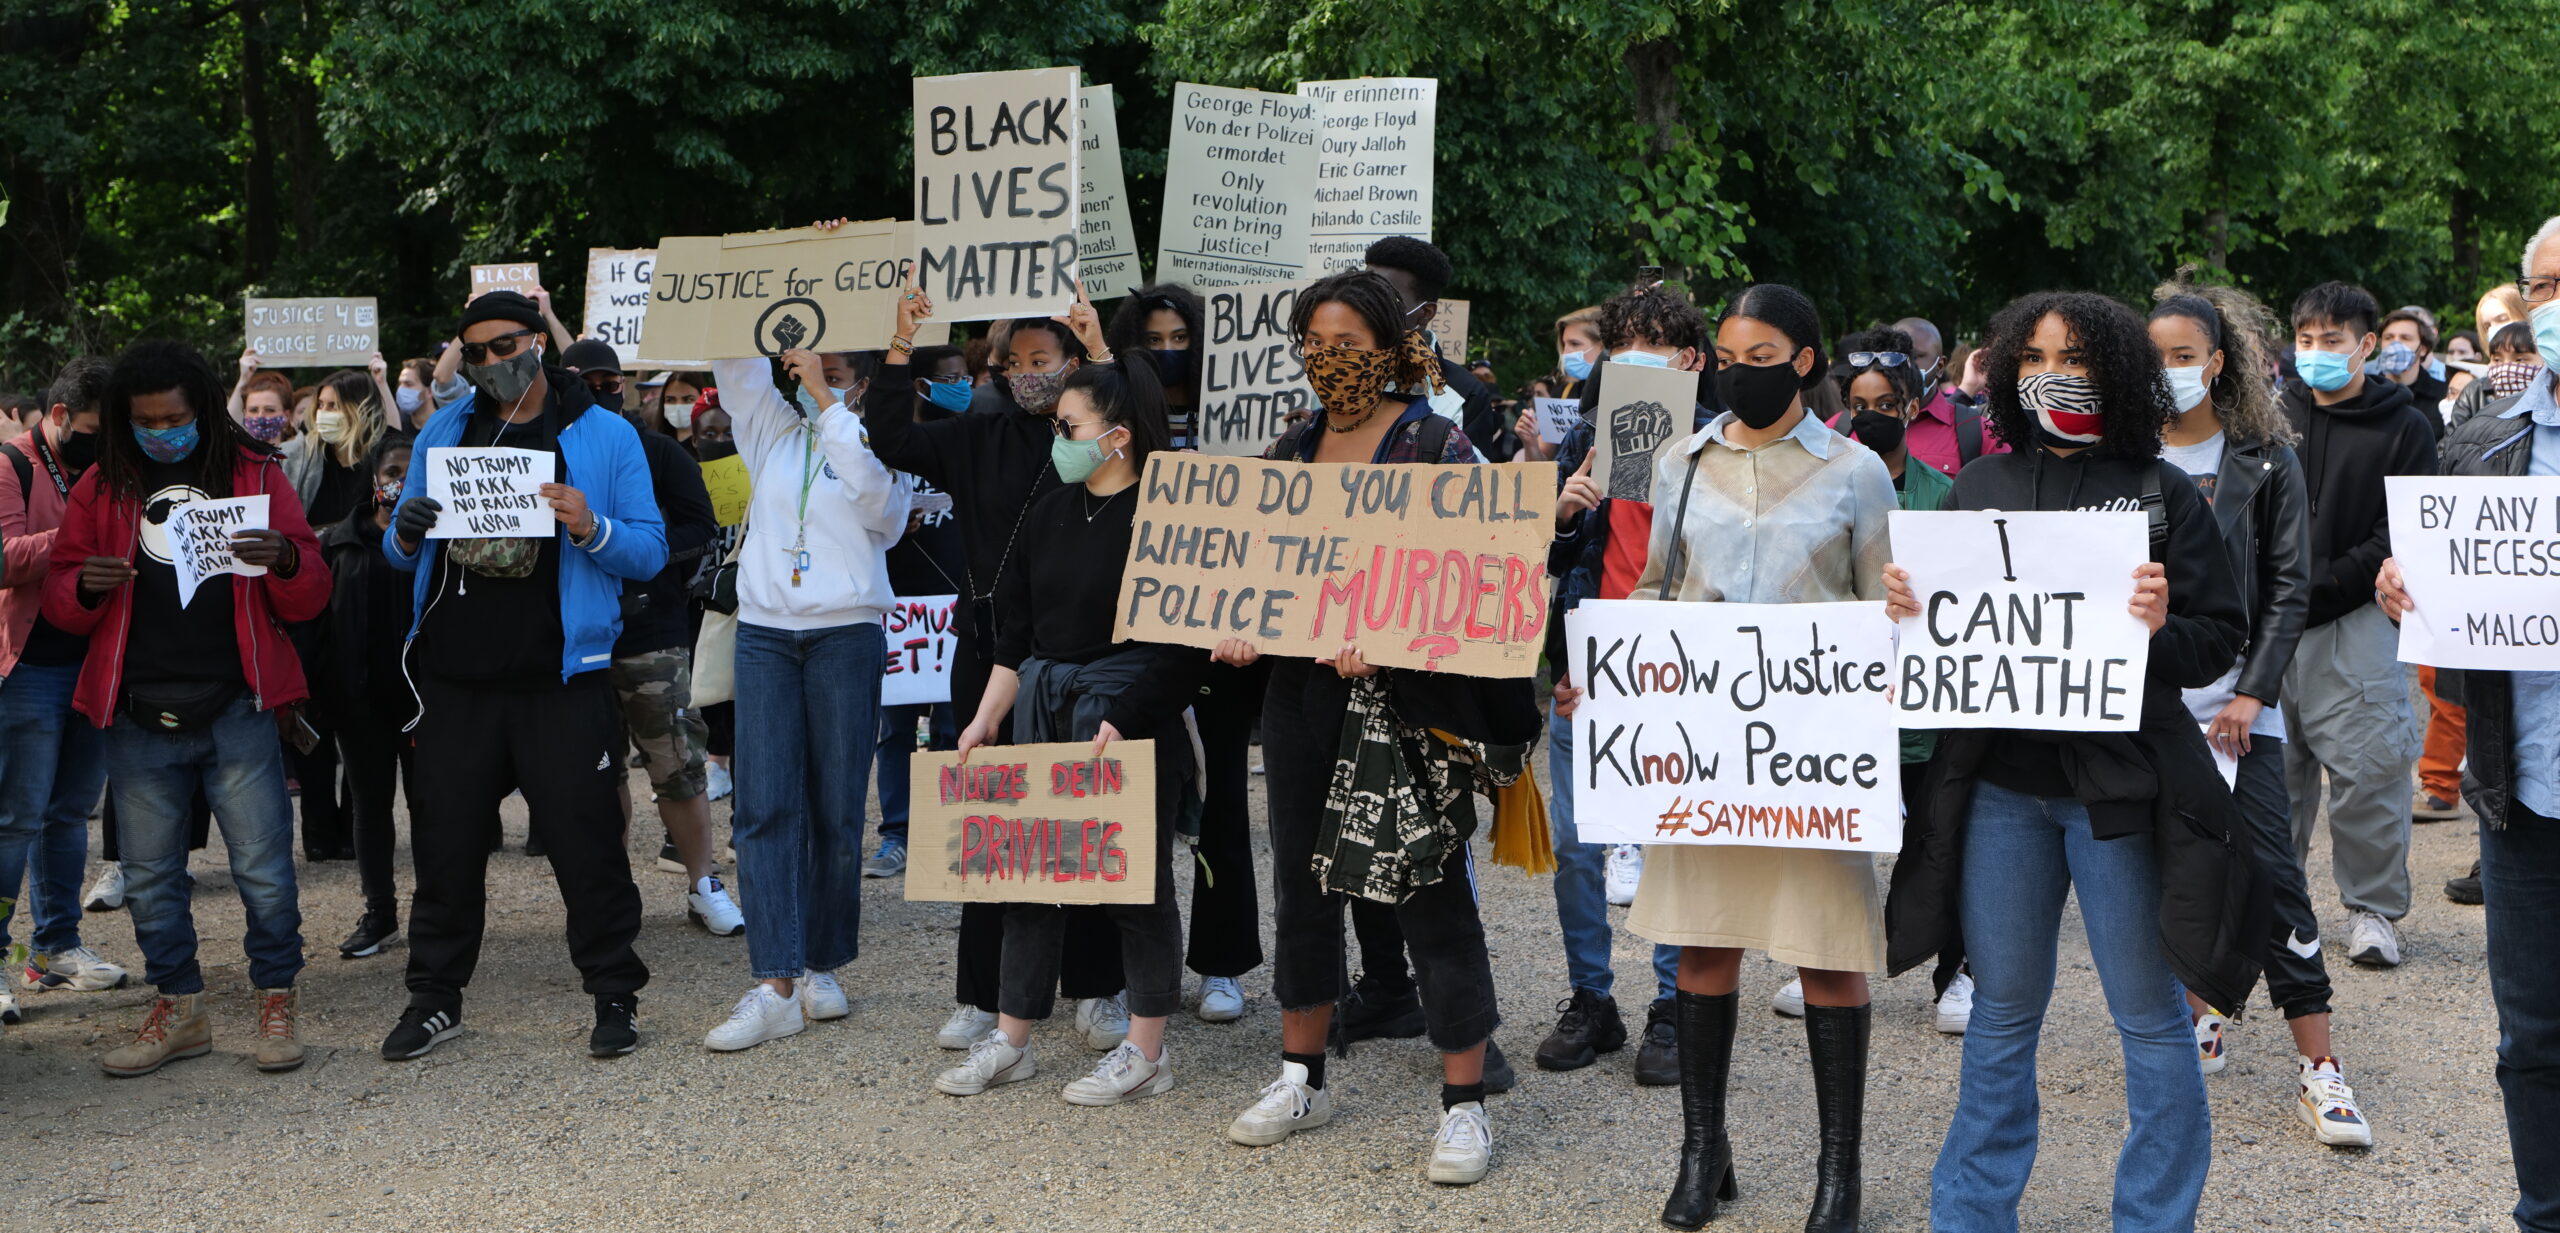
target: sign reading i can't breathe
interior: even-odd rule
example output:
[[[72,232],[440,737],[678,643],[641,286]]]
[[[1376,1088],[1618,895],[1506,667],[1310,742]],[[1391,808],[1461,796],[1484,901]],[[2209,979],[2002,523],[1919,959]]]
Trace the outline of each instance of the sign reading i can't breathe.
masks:
[[[919,752],[910,770],[911,835],[904,896],[911,901],[1010,902],[1088,904],[1153,902],[1156,894],[1156,766],[1153,740],[1113,741],[1098,758],[1090,741],[980,747],[963,763],[955,752]]]
[[[547,451],[506,447],[437,447],[426,450],[427,495],[438,501],[443,509],[427,538],[490,538],[549,537],[556,532],[556,514],[538,489],[555,475],[554,456]]]
[[[2441,668],[2531,671],[2560,670],[2560,477],[2394,477],[2385,478],[2391,543],[2415,609],[2400,622],[2398,659]]]
[[[1895,706],[1902,726],[1918,728],[1992,728],[2067,731],[2131,731],[2140,725],[2150,631],[2128,611],[2136,568],[2149,558],[2147,519],[2141,512],[1894,511],[1887,516],[1895,560],[1907,571],[1921,614],[1900,621]]]
[[[948,322],[1049,315],[1073,305],[1079,245],[1078,107],[1079,69],[1057,68],[913,78],[916,253],[918,275],[941,320]]]

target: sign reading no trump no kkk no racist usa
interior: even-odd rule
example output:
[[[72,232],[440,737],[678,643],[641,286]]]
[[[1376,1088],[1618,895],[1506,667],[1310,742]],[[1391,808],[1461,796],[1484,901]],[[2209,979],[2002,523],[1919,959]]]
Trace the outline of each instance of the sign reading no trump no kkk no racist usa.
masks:
[[[2441,668],[2540,671],[2560,670],[2560,477],[2387,477],[2386,488],[2391,544],[2416,610],[2400,622],[2398,659]]]
[[[1892,511],[1889,526],[1895,561],[1907,570],[1921,614],[1900,621],[1895,707],[1905,727],[2033,729],[2064,731],[2129,731],[2139,727],[2150,633],[2128,610],[2138,566],[2149,559],[2147,520],[2141,512]]]
[[[904,881],[907,900],[1089,904],[1153,902],[1156,892],[1156,760],[1153,740],[1113,741],[1098,758],[1090,741],[986,747],[973,750],[964,764],[956,752],[918,752],[910,766],[910,863]]]
[[[1260,653],[1328,659],[1349,643],[1373,666],[1430,669],[1490,677],[1529,677],[1535,673],[1545,629],[1547,587],[1544,555],[1553,533],[1554,469],[1545,464],[1389,465],[1247,461],[1159,451],[1149,457],[1118,603],[1116,638],[1213,648],[1227,638],[1250,640]]]
[[[919,279],[945,322],[1049,315],[1073,305],[1079,244],[1079,69],[1062,67],[913,78],[916,258]]]
[[[428,532],[429,539],[547,537],[556,532],[556,514],[538,488],[552,481],[557,467],[549,451],[503,447],[435,447],[426,451],[427,494],[442,505],[437,522]]]
[[[1893,627],[1879,602],[1760,604],[1586,600],[1565,618],[1572,678],[1585,692],[1575,711],[1573,791],[1585,842],[1735,845],[1897,852],[1901,843],[1899,736],[1889,696],[1894,662]]]
[[[186,608],[204,583],[219,575],[264,576],[267,568],[238,562],[231,540],[242,531],[269,528],[269,494],[255,494],[231,499],[193,501],[179,505],[169,516],[168,534],[180,608]]]

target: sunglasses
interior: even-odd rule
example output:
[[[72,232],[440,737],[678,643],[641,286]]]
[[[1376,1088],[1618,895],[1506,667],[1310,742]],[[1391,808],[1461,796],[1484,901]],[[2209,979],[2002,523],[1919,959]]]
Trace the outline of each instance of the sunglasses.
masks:
[[[1849,353],[1848,362],[1855,367],[1873,367],[1896,368],[1908,363],[1910,357],[1904,353],[1891,351],[1861,351]]]
[[[484,342],[459,344],[464,361],[477,365],[487,362],[492,356],[502,359],[512,356],[523,343],[518,341],[538,336],[540,332],[532,329],[520,330],[497,336]]]

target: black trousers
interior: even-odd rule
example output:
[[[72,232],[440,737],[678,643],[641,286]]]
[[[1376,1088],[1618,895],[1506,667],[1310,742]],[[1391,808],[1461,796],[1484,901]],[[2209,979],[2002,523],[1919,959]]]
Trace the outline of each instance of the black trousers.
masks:
[[[396,917],[397,899],[393,867],[397,840],[394,817],[394,789],[405,789],[406,804],[413,822],[420,814],[411,737],[400,729],[408,717],[402,714],[394,718],[351,717],[336,728],[336,738],[349,783],[353,840],[360,881],[368,913]]]
[[[998,1010],[1018,1018],[1043,1021],[1052,1013],[1073,920],[1097,914],[1113,928],[1108,936],[1093,938],[1089,924],[1080,931],[1076,944],[1116,949],[1126,974],[1126,1010],[1133,1016],[1162,1017],[1179,1010],[1182,998],[1183,932],[1172,875],[1170,854],[1177,845],[1172,830],[1181,784],[1168,775],[1158,781],[1158,841],[1154,853],[1156,892],[1152,903],[1073,908],[1051,904],[1003,903]],[[1159,741],[1182,738],[1178,727],[1151,735]]]
[[[1239,977],[1263,964],[1249,799],[1251,733],[1261,710],[1269,668],[1258,663],[1248,668],[1213,666],[1207,683],[1193,705],[1205,757],[1206,796],[1197,851],[1199,863],[1191,901],[1187,962],[1191,971],[1207,977]]]
[[[2256,735],[2249,751],[2240,758],[2233,795],[2249,828],[2251,850],[2271,883],[2271,935],[2261,955],[2269,997],[2288,1019],[2331,1012],[2332,988],[2320,942],[2318,915],[2309,898],[2305,870],[2294,852],[2289,790],[2285,774],[2283,740]],[[2296,945],[2312,947],[2306,956]]]
[[[474,973],[485,928],[487,837],[496,826],[500,802],[514,789],[523,791],[534,832],[546,850],[566,909],[568,947],[589,994],[629,994],[645,985],[649,973],[631,946],[641,923],[641,898],[630,873],[617,788],[625,773],[614,755],[620,744],[620,715],[604,671],[583,673],[556,691],[512,692],[468,687],[420,675],[422,712],[415,730],[414,770],[434,790],[420,794],[411,830],[415,879],[407,982],[413,1006],[455,1007]]]
[[[701,709],[707,730],[706,753],[722,757],[734,757],[735,741],[735,702],[716,703]]]
[[[287,765],[299,788],[302,846],[306,859],[331,859],[350,848],[351,839],[347,803],[342,797],[339,753],[333,727],[305,716],[321,739],[308,754],[288,742],[283,746]]]

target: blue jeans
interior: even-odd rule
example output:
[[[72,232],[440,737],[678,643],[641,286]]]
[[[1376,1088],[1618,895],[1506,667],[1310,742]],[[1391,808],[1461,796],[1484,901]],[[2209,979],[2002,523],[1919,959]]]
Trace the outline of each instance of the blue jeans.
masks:
[[[0,902],[15,896],[23,879],[28,885],[32,919],[31,949],[49,955],[80,946],[81,881],[87,857],[87,820],[100,795],[105,777],[105,736],[72,710],[72,698],[82,665],[19,665],[0,685]],[[8,943],[8,909],[0,905],[0,949]]]
[[[861,849],[885,655],[883,631],[876,622],[812,630],[779,630],[741,622],[738,629],[735,673],[737,700],[733,840],[745,895],[748,947],[755,978],[799,978],[806,970],[833,971],[858,957]]]
[[[2560,935],[2560,823],[2516,806],[2504,829],[2480,829],[2481,871],[2486,917],[2487,961],[2500,1028],[2497,1067],[2520,1196],[2513,1215],[2520,1233],[2560,1233],[2560,974],[2549,961],[2549,940]]]
[[[2037,1147],[2037,1044],[2056,976],[2058,934],[2066,895],[2076,889],[2087,939],[2123,1047],[2129,1128],[2117,1163],[2113,1208],[2115,1233],[2193,1231],[2210,1158],[2209,1111],[2185,1004],[2159,944],[2159,878],[2148,838],[2094,840],[2085,808],[2076,798],[2031,796],[1977,781],[1964,832],[1959,913],[1976,992],[1972,1022],[1964,1038],[1959,1100],[1932,1175],[1931,1228],[1936,1233],[2016,1230],[2018,1201],[2030,1175]]]
[[[907,839],[909,818],[910,768],[919,719],[929,720],[929,750],[948,750],[957,746],[952,704],[945,702],[882,707],[877,748],[877,787],[882,813],[879,831],[884,844],[892,839],[902,846]]]
[[[147,731],[120,713],[106,735],[106,765],[117,810],[120,847],[134,932],[145,961],[145,980],[167,996],[200,993],[204,987],[190,902],[193,880],[187,869],[189,808],[199,785],[205,790],[224,840],[232,876],[246,912],[245,948],[253,984],[260,989],[291,988],[304,963],[293,855],[293,817],[275,719],[244,692],[205,729],[176,735]]]
[[[1613,990],[1612,934],[1605,895],[1605,861],[1610,845],[1582,843],[1574,821],[1573,728],[1570,720],[1551,713],[1549,726],[1551,795],[1549,822],[1557,860],[1553,891],[1566,955],[1570,987],[1608,997]],[[1657,978],[1656,999],[1672,997],[1679,947],[1655,945],[1652,964]]]

